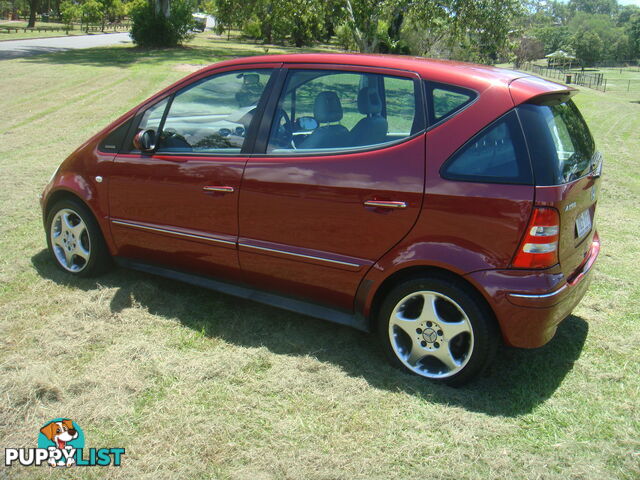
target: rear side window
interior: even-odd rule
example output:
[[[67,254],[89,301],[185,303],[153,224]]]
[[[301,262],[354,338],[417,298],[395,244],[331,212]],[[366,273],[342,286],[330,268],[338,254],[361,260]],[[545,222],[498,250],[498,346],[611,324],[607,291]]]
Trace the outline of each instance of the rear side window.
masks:
[[[342,152],[354,149],[382,147],[408,138],[424,130],[424,119],[419,82],[409,78],[354,71],[306,70],[294,69],[289,72],[274,115],[266,153],[293,155]]]
[[[458,112],[473,101],[477,95],[474,91],[455,86],[431,82],[426,82],[429,117],[429,124],[433,125],[442,121]]]
[[[537,185],[555,185],[567,183],[582,177],[590,172],[595,148],[594,141],[584,120],[574,103],[570,99],[568,102],[551,105],[541,105],[525,104],[518,107],[518,112],[522,122],[531,156]]]
[[[532,184],[532,173],[523,135],[515,111],[511,111],[490,125],[470,140],[449,159],[443,166],[441,171],[442,177],[451,180],[488,183],[526,184]]]

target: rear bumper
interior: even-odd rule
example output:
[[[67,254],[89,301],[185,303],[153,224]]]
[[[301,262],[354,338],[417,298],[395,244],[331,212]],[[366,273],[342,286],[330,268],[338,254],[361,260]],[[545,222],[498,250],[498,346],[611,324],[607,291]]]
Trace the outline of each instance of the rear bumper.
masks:
[[[589,252],[583,263],[567,278],[561,273],[551,273],[542,271],[500,270],[477,272],[467,275],[473,282],[483,287],[500,325],[504,342],[508,345],[516,347],[531,348],[542,346],[553,337],[559,323],[570,314],[583,297],[591,280],[591,270],[600,252],[600,240],[595,232]]]

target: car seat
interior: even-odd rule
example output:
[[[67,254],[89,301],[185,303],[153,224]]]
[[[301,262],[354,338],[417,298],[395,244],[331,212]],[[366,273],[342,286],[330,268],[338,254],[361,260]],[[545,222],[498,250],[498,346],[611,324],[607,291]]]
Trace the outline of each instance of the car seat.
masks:
[[[366,87],[359,90],[357,101],[359,113],[367,116],[359,121],[353,128],[350,133],[352,146],[372,145],[385,142],[388,131],[388,120],[381,115],[382,109],[382,103],[377,91],[374,88]]]
[[[343,109],[338,95],[332,91],[325,91],[318,94],[314,102],[314,117],[320,126],[302,142],[299,148],[304,149],[335,148],[348,146],[350,142],[350,134],[348,129],[341,124],[321,126],[322,123],[339,122],[343,117]]]

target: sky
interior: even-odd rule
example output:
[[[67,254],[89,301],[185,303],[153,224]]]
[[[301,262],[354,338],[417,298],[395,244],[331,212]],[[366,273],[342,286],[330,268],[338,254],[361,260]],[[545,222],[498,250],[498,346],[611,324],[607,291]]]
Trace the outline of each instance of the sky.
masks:
[[[640,7],[640,0],[618,0],[618,3],[624,5],[629,5],[631,4],[636,5]]]

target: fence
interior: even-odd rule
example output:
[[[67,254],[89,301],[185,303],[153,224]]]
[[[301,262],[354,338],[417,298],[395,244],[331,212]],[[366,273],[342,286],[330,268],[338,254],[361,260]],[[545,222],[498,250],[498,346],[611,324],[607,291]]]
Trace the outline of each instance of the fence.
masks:
[[[13,32],[17,33],[21,30],[23,33],[30,32],[57,32],[55,31],[66,32],[76,30],[76,28],[82,31],[91,32],[96,32],[112,30],[115,31],[130,31],[132,24],[128,23],[123,23],[105,24],[104,28],[100,25],[75,24],[69,25],[49,25],[45,23],[45,26],[28,27],[24,26],[4,25],[0,25],[0,32],[10,33]]]
[[[606,91],[607,85],[607,79],[605,79],[603,73],[593,73],[580,71],[548,68],[530,63],[525,63],[522,68],[537,75],[556,79],[564,83],[571,83],[602,91]]]

